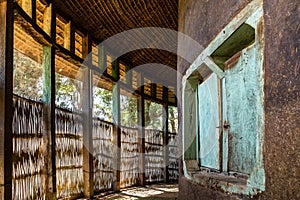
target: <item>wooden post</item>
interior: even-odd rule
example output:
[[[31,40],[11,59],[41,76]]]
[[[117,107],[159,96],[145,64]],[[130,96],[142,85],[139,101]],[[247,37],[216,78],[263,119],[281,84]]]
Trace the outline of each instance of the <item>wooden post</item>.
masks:
[[[154,100],[156,98],[157,94],[157,85],[155,83],[151,83],[151,96]]]
[[[138,140],[139,158],[139,178],[141,187],[146,185],[145,170],[145,117],[144,94],[143,77],[141,74],[138,78],[138,85],[141,85],[140,90],[140,95],[138,98],[138,120],[139,136]]]
[[[105,47],[102,45],[98,45],[98,66],[101,71],[105,71],[107,66],[106,65],[106,56]]]
[[[131,87],[132,85],[132,73],[131,66],[130,65],[126,65],[126,70],[125,68],[126,75],[125,73],[126,79],[126,84]]]
[[[91,198],[94,194],[94,179],[93,156],[93,148],[92,129],[93,131],[92,112],[93,104],[92,99],[93,95],[92,90],[93,85],[92,80],[93,82],[93,77],[92,72],[89,67],[92,65],[92,58],[90,53],[92,46],[91,41],[88,35],[83,38],[83,57],[85,60],[84,64],[85,64],[83,71],[83,89],[82,93],[83,113],[83,160],[84,190],[84,194],[86,198]]]
[[[116,191],[120,191],[120,174],[121,154],[121,131],[120,124],[121,126],[120,103],[120,86],[118,82],[117,82],[113,84],[113,89],[112,93],[113,97],[112,96],[113,102],[113,124],[114,122],[113,129],[113,151],[115,156],[114,161],[114,173],[113,190]],[[119,65],[117,60],[112,63],[113,74],[112,72],[112,74],[114,78],[118,81],[119,79]]]
[[[13,81],[13,30],[14,21],[13,10],[13,0],[5,0],[0,2],[0,69],[0,199],[8,200],[12,199],[12,156],[13,152],[12,141],[12,133],[13,99]]]
[[[55,158],[56,154],[55,147],[55,125],[54,127],[55,121],[55,74],[54,57],[55,51],[53,47],[44,46],[43,49],[42,72],[43,82],[43,100],[44,104],[43,109],[43,122],[44,126],[43,135],[43,141],[46,146],[43,146],[43,150],[45,158],[45,167],[44,172],[46,175],[46,186],[47,190],[46,195],[47,199],[55,199],[56,197],[55,190],[56,192],[56,167]]]
[[[50,98],[50,123],[49,134],[51,135],[50,142],[49,144],[48,144],[51,157],[51,160],[48,161],[49,165],[48,180],[49,187],[48,191],[47,196],[52,199],[57,199],[56,190],[56,144],[55,113],[55,95],[56,91],[55,84],[56,86],[55,75],[55,51],[56,51],[54,46],[51,47],[51,51],[50,78],[50,82],[49,86],[52,88],[47,91],[51,91]],[[51,37],[54,42],[56,41],[56,9],[54,5],[50,5],[51,11],[51,21],[50,32]],[[50,168],[50,163],[52,164]],[[48,159],[50,158],[49,156]]]
[[[169,182],[168,165],[169,160],[168,157],[169,153],[168,148],[168,88],[164,87],[163,88],[163,102],[164,100],[163,109],[163,118],[164,122],[163,131],[163,137],[164,161],[164,182],[167,183]]]
[[[31,15],[34,24],[36,24],[36,0],[31,0],[32,2],[32,6],[31,4],[32,8],[31,10],[32,12],[32,17]]]

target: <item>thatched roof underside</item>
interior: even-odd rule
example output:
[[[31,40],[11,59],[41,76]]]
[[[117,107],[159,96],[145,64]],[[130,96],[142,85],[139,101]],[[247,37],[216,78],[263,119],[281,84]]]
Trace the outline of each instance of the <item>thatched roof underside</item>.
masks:
[[[177,0],[105,0],[53,0],[56,7],[68,16],[76,23],[92,34],[95,39],[101,42],[123,31],[146,27],[156,27],[165,28],[177,31],[178,5]],[[154,48],[151,48],[151,41],[162,46],[167,46],[174,45],[170,48],[177,49],[177,38],[169,36],[168,38],[159,36],[155,36],[155,33],[148,42],[149,49],[139,50],[133,51],[124,55],[121,59],[130,64],[134,67],[148,63],[160,63],[176,69],[177,62],[177,58],[176,54]],[[132,41],[133,40],[140,44],[145,41],[145,36],[150,34],[146,32],[140,32],[136,34],[133,34],[131,38],[125,38],[120,43],[119,41],[110,45],[110,51],[117,54],[119,49],[134,48]]]

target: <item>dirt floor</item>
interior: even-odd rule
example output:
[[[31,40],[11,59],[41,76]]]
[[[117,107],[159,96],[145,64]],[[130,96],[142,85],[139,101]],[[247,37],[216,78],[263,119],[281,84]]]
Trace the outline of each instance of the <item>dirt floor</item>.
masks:
[[[130,199],[134,200],[137,199],[158,200],[162,199],[163,200],[176,200],[178,197],[178,184],[156,184],[154,185],[149,185],[145,187],[133,187],[125,189],[122,189],[120,193],[108,194],[109,195],[105,194],[98,195],[96,199],[99,200],[107,200],[126,199]]]

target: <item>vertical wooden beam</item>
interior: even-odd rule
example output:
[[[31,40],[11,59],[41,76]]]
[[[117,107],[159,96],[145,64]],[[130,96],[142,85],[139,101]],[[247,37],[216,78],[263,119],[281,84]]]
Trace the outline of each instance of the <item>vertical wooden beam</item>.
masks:
[[[163,89],[163,102],[164,100],[163,109],[163,118],[164,122],[163,129],[163,147],[164,153],[163,151],[164,159],[164,181],[165,183],[169,182],[168,165],[169,161],[168,157],[169,153],[168,144],[168,88],[164,86]]]
[[[55,69],[55,51],[56,51],[54,46],[52,46],[51,49],[51,70],[50,68],[51,74],[51,103],[51,132],[51,148],[52,174],[52,180],[48,180],[53,182],[49,190],[50,192],[49,198],[51,198],[51,191],[52,193],[52,199],[56,199],[57,198],[56,191],[57,191],[56,186],[56,130],[54,124],[56,123],[55,120],[55,103],[56,95],[55,97],[56,90]],[[51,7],[51,37],[54,43],[56,42],[56,8],[54,4]]]
[[[36,0],[32,0],[32,10],[31,8],[32,12],[32,19],[34,24],[36,24]]]
[[[107,64],[106,61],[107,58],[106,57],[105,47],[102,45],[98,45],[98,65],[99,69],[104,71],[105,70],[107,66],[105,65]]]
[[[156,98],[157,90],[157,85],[155,83],[151,83],[151,95],[154,100]]]
[[[113,190],[116,191],[120,191],[120,174],[121,154],[121,130],[120,125],[121,125],[120,104],[120,86],[118,82],[117,82],[113,84],[113,89],[112,93],[113,97],[113,124],[114,122],[113,131],[113,149],[115,157],[114,160],[114,173]],[[119,65],[117,60],[112,63],[113,74],[112,72],[112,74],[114,78],[118,81],[119,79]]]
[[[55,164],[55,129],[53,129],[55,121],[54,122],[55,116],[55,102],[53,104],[53,96],[55,101],[55,99],[53,87],[55,88],[55,84],[53,85],[52,79],[54,79],[53,74],[54,69],[55,71],[54,62],[54,48],[47,46],[43,47],[42,72],[43,82],[43,100],[44,104],[43,109],[43,141],[45,145],[43,150],[45,158],[45,167],[44,172],[46,175],[46,186],[47,190],[46,195],[47,199],[52,199],[56,198],[55,189],[56,191],[56,180],[55,176],[56,172],[56,168],[54,168]]]
[[[71,55],[75,55],[75,28],[76,30],[74,23],[71,23],[70,28],[70,49]]]
[[[224,172],[228,172],[228,158],[229,154],[228,137],[228,130],[227,128],[223,128],[222,131],[222,170]],[[222,121],[220,125],[221,126],[222,126],[228,122],[227,117],[227,103],[225,93],[226,95],[225,78],[224,78],[220,80],[221,90],[223,92],[219,93],[221,94],[222,104]]]
[[[139,136],[138,140],[139,160],[139,177],[141,187],[146,185],[145,170],[145,109],[144,92],[144,88],[143,84],[144,80],[142,75],[140,74],[138,77],[138,85],[141,85],[140,90],[140,95],[138,98],[138,126]]]
[[[93,96],[92,90],[93,84],[93,76],[92,72],[90,68],[92,64],[92,56],[88,53],[91,52],[92,45],[90,37],[87,35],[83,37],[83,57],[85,60],[84,64],[85,64],[83,71],[83,87],[82,94],[83,116],[84,116],[83,121],[83,165],[84,187],[84,196],[87,198],[91,198],[94,194],[94,178],[93,157],[93,142],[92,135],[93,125],[92,120]]]
[[[13,30],[14,21],[13,10],[13,1],[11,0],[0,1],[0,199],[8,200],[12,199],[12,155],[13,151],[12,144],[13,136],[12,138],[12,133],[13,99],[13,81]]]
[[[130,65],[126,65],[125,73],[126,73],[125,75],[126,79],[126,84],[130,86],[131,88],[132,84],[132,73],[131,66]]]

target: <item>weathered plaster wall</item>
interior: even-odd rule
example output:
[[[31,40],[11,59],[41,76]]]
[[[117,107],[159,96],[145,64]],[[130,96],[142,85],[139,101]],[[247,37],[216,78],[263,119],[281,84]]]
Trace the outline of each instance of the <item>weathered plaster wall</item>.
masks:
[[[264,60],[265,76],[265,106],[266,118],[264,152],[264,163],[266,174],[266,191],[255,198],[260,199],[300,199],[300,87],[300,3],[294,0],[278,0],[270,1],[264,0],[265,40],[265,56]],[[218,33],[250,0],[225,0],[227,1],[213,0],[208,1],[200,0],[179,0],[179,31],[188,35],[197,41],[205,48],[209,43]],[[185,178],[181,176],[180,183],[180,199],[230,199],[225,194],[211,190],[190,182]],[[190,64],[179,58],[178,61],[178,71],[183,74]],[[178,77],[178,94],[181,94],[181,77]],[[179,110],[181,110],[181,97],[179,97]],[[182,128],[180,124],[179,130],[180,136]],[[237,197],[231,196],[232,200]],[[182,165],[180,171],[182,175]]]
[[[264,155],[266,175],[266,186],[265,199],[300,199],[300,3],[296,0],[272,0],[274,1],[264,0],[265,38],[265,93],[266,97],[265,101],[266,109],[265,146],[265,155]]]

